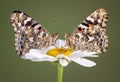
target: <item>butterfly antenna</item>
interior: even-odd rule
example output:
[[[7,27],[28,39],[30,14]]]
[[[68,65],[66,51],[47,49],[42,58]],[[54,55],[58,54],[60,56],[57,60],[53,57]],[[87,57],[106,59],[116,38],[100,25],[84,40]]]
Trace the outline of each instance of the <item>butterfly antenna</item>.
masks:
[[[61,28],[62,24],[63,26],[63,21],[59,21],[58,25],[59,23],[59,28]],[[60,29],[60,30],[61,30],[62,29]]]
[[[54,34],[56,29],[57,23],[57,19],[55,17],[53,21],[54,22],[53,25],[53,32]]]

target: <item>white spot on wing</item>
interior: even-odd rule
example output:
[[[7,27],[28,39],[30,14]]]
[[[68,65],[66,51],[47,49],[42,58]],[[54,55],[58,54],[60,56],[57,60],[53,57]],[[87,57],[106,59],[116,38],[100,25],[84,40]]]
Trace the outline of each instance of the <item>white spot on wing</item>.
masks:
[[[17,29],[18,28],[14,27],[14,31],[17,31]]]
[[[12,26],[15,27],[16,27],[15,23],[12,23]]]
[[[38,28],[42,25],[39,24],[34,27],[34,28]]]
[[[88,19],[86,20],[91,20],[89,21],[94,22],[94,18],[91,18],[90,16],[86,18]]]
[[[25,25],[27,22],[32,20],[32,18],[28,17],[27,18],[24,22]]]
[[[98,19],[98,23],[101,23],[101,19]]]
[[[34,29],[34,32],[37,33],[40,31],[38,29]]]
[[[102,26],[105,27],[106,25],[106,23],[102,23]]]
[[[43,38],[42,37],[44,33],[45,32],[41,32],[40,35],[38,35],[39,38]]]
[[[29,40],[31,42],[33,42],[33,37],[30,37]]]
[[[81,24],[77,27],[85,28],[89,28],[87,26]]]
[[[22,13],[18,16],[21,18],[22,17],[24,13]]]
[[[80,33],[77,33],[77,35],[81,38],[84,36]]]
[[[20,23],[18,23],[18,27],[21,27],[22,24]]]
[[[89,41],[93,41],[94,39],[94,37],[88,37],[89,39]]]
[[[24,26],[22,26],[21,29],[24,30],[27,28]]]

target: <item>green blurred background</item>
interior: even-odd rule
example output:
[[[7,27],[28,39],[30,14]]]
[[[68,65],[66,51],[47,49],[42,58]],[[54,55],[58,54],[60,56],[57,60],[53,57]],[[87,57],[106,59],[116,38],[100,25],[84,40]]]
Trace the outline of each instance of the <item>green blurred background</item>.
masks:
[[[0,0],[0,82],[56,82],[57,76],[56,66],[52,65],[51,63],[47,62],[38,63],[25,60],[23,60],[17,56],[14,46],[14,33],[13,28],[10,23],[10,15],[12,11],[17,9],[26,13],[36,20],[37,21],[47,29],[51,33],[55,32],[59,32],[59,38],[64,38],[64,34],[65,32],[70,33],[72,33],[75,28],[91,13],[97,9],[100,8],[104,8],[108,11],[109,15],[109,19],[107,27],[107,33],[109,37],[109,46],[108,51],[104,54],[100,55],[100,57],[96,58],[91,58],[91,60],[94,60],[97,64],[94,68],[89,68],[83,67],[72,62],[71,64],[64,69],[64,73],[63,82],[120,82],[120,43],[120,28],[119,24],[120,20],[119,21],[120,15],[120,0],[68,0],[4,0]]]

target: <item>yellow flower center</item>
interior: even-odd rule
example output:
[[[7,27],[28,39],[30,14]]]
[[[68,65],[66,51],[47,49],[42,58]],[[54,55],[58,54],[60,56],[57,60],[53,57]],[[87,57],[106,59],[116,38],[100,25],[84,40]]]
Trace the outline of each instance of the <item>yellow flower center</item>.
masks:
[[[66,56],[72,55],[70,54],[74,51],[73,50],[64,48],[54,48],[52,49],[47,51],[47,54],[51,56],[55,57],[60,54],[64,54]]]

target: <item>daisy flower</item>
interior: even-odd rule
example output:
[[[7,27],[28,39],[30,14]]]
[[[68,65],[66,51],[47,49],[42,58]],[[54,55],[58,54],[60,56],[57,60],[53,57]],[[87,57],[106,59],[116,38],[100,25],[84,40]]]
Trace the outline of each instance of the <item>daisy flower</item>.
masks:
[[[54,46],[51,46],[47,48],[42,50],[36,49],[30,49],[29,52],[22,56],[22,58],[32,60],[30,61],[39,62],[47,61],[52,62],[59,62],[61,66],[62,65],[64,67],[68,65],[70,62],[71,61],[72,61],[80,65],[87,67],[91,67],[96,65],[96,63],[90,60],[86,59],[86,57],[98,57],[98,55],[93,55],[97,53],[95,52],[89,52],[83,51],[77,50],[79,51],[74,51],[66,46],[66,41],[64,40],[58,39],[55,44]]]

